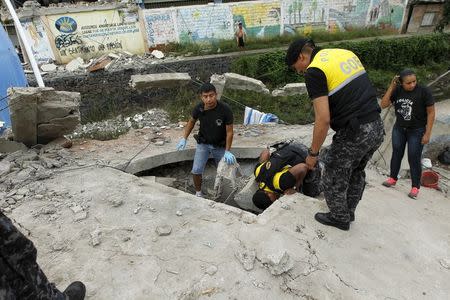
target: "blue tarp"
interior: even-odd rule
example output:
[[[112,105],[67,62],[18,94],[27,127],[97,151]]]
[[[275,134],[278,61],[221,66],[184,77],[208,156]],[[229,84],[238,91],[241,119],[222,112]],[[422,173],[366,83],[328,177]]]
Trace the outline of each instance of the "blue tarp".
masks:
[[[6,128],[11,127],[10,113],[8,108],[7,89],[10,87],[23,87],[27,86],[27,82],[21,63],[13,45],[0,22],[0,121],[4,123],[3,128],[0,128],[0,133]]]

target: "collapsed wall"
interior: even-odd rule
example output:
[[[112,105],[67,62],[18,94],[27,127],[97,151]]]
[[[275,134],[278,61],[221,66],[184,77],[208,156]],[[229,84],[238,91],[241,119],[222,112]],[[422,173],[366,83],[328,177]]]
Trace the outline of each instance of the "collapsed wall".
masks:
[[[224,73],[229,71],[233,55],[219,55],[214,57],[190,58],[182,59],[184,60],[155,62],[154,60],[144,61],[137,61],[130,65],[117,65],[113,68],[108,70],[102,70],[95,72],[87,73],[82,70],[75,72],[67,72],[63,73],[57,72],[46,74],[43,79],[46,86],[52,87],[56,90],[61,90],[79,92],[81,97],[80,102],[80,112],[82,121],[86,120],[86,117],[90,111],[112,109],[120,110],[135,105],[148,106],[155,107],[173,97],[178,91],[178,87],[168,87],[163,84],[158,87],[154,87],[138,93],[129,84],[132,75],[156,73],[166,73],[170,72],[187,73],[192,78],[196,78],[197,81],[208,82],[211,75],[215,73]],[[28,78],[30,86],[37,86],[34,76],[29,75]],[[198,83],[191,82],[193,91],[198,89]]]
[[[56,91],[52,88],[11,88],[8,90],[9,98],[9,106],[11,114],[12,128],[15,141],[21,142],[29,146],[46,143],[72,132],[80,122],[80,115],[78,107],[80,99],[80,94],[75,92]]]

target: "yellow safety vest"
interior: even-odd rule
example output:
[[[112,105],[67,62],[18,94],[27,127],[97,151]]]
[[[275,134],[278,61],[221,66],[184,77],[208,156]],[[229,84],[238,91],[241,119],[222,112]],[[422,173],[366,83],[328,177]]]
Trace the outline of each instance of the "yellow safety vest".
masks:
[[[274,174],[272,181],[272,184],[274,188],[280,190],[281,192],[280,183],[280,178],[284,173],[288,172],[291,167],[290,165],[287,165],[282,168],[282,170]],[[276,193],[278,193],[276,191],[272,191],[267,185],[267,184],[263,182],[259,182],[258,184],[260,189],[262,189],[269,192]],[[267,162],[263,162],[265,163],[262,163],[256,168],[254,173],[256,178],[257,177],[261,169],[261,167]]]
[[[308,68],[317,68],[321,70],[325,73],[327,79],[328,93],[329,97],[338,91],[354,79],[366,72],[358,57],[351,51],[343,49],[322,49],[314,57]]]

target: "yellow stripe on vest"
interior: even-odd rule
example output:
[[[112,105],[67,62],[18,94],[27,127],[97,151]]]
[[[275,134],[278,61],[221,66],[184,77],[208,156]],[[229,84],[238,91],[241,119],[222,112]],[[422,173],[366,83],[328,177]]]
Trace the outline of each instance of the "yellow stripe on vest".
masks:
[[[275,188],[281,190],[280,187],[280,177],[289,170],[291,166],[290,165],[286,165],[280,172],[275,173],[272,183]],[[259,188],[272,193],[276,193],[277,192],[273,191],[264,184],[266,183],[260,182],[262,183],[258,183],[259,187]],[[262,163],[256,168],[254,173],[255,177],[257,177],[259,173],[261,168],[265,163],[266,162]]]
[[[331,96],[354,79],[358,77],[366,72],[358,57],[351,51],[343,49],[323,49],[318,52],[308,67],[309,68],[317,68],[323,71],[326,75],[328,91],[328,96]]]

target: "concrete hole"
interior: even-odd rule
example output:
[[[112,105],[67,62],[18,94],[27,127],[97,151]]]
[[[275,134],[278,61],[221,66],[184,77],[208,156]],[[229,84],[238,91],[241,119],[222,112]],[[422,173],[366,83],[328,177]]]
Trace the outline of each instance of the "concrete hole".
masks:
[[[202,186],[202,190],[205,195],[205,198],[232,206],[237,208],[242,209],[234,200],[234,195],[240,192],[251,178],[252,178],[255,165],[257,163],[257,159],[239,159],[239,161],[241,176],[237,177],[234,189],[233,188],[228,180],[224,179],[222,186],[222,192],[219,197],[215,197],[214,185],[216,177],[216,166],[214,160],[210,159],[208,162],[203,175]],[[135,175],[182,191],[191,194],[195,194],[195,189],[193,183],[191,172],[193,161],[182,161],[159,166],[155,168],[147,170],[144,170],[134,174]]]
[[[191,170],[195,149],[189,149],[181,151],[174,151],[150,156],[137,159],[129,163],[117,166],[118,168],[123,169],[128,173],[156,182],[172,187],[191,194],[195,192],[192,179]],[[252,203],[239,206],[234,200],[234,196],[238,195],[240,199],[245,198],[245,202],[251,201],[248,196],[248,193],[238,193],[247,185],[247,187],[253,183],[253,171],[262,148],[233,148],[232,150],[239,162],[242,176],[237,178],[234,190],[229,181],[225,178],[222,185],[222,194],[216,199],[214,199],[214,183],[216,175],[216,168],[213,160],[209,161],[204,173],[202,189],[208,199],[216,201],[254,213],[259,211]]]

